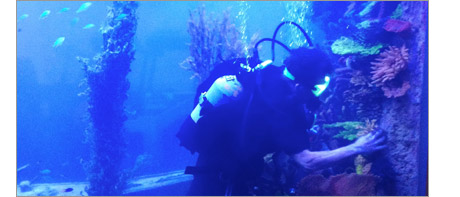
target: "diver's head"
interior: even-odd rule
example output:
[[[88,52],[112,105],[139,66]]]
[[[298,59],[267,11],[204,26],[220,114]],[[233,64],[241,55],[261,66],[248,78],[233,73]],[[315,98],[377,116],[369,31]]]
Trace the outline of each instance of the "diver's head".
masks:
[[[321,103],[318,98],[327,87],[330,79],[329,75],[332,71],[332,65],[327,54],[319,49],[315,48],[308,48],[303,47],[291,50],[290,56],[285,59],[284,64],[286,67],[283,74],[287,78],[295,85],[295,94],[294,99],[298,102],[304,103],[310,111],[315,111]]]
[[[313,88],[317,84],[323,83],[325,78],[328,74],[332,72],[332,66],[330,62],[329,58],[326,53],[316,48],[312,48],[300,47],[302,48],[293,49],[288,57],[284,60],[284,64],[287,70],[293,77],[292,77],[295,82],[307,88]]]

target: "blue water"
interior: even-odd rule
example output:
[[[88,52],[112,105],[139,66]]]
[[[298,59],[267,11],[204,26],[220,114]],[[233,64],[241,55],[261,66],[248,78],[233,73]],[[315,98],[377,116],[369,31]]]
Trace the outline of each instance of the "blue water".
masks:
[[[17,23],[17,67],[17,168],[29,164],[29,166],[18,172],[17,181],[32,180],[39,182],[85,181],[86,177],[82,164],[89,159],[89,148],[85,141],[85,129],[88,123],[87,105],[86,96],[77,96],[87,88],[79,85],[84,78],[84,72],[75,56],[90,58],[100,52],[102,37],[99,29],[105,20],[107,14],[106,7],[111,6],[112,2],[93,2],[86,12],[75,13],[83,2],[28,2],[18,1],[17,6],[17,18],[24,14],[30,15]],[[137,10],[138,25],[134,43],[136,48],[135,60],[131,66],[132,72],[127,76],[131,84],[128,94],[128,99],[125,104],[128,112],[128,120],[125,124],[127,145],[127,155],[125,167],[133,167],[138,155],[150,155],[153,159],[136,174],[141,175],[182,169],[187,165],[193,165],[197,157],[178,145],[175,135],[184,118],[190,111],[197,80],[190,80],[191,73],[178,66],[189,55],[187,25],[190,11],[204,4],[208,13],[214,12],[217,16],[225,9],[230,8],[232,18],[236,16],[241,6],[238,2],[140,2]],[[246,2],[251,6],[247,11],[247,36],[257,32],[262,36],[269,36],[285,14],[285,2]],[[65,41],[59,47],[53,48],[53,44],[58,37],[65,37]],[[47,18],[40,20],[39,16],[46,10],[52,11]],[[92,29],[82,29],[86,24],[96,24]],[[70,8],[69,12],[57,13],[64,7]],[[76,17],[80,18],[74,25],[72,21]],[[39,173],[48,168],[50,173]]]

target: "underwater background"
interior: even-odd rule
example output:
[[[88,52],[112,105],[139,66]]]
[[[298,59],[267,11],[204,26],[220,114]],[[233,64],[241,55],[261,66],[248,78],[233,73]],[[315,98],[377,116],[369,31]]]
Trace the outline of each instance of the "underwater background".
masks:
[[[311,150],[332,149],[349,144],[364,132],[378,127],[388,132],[389,150],[376,156],[365,158],[353,158],[314,176],[301,177],[298,194],[324,194],[310,184],[332,179],[336,182],[352,182],[356,185],[335,185],[336,191],[370,190],[369,195],[425,195],[427,182],[427,32],[428,2],[293,2],[270,1],[224,2],[164,1],[115,3],[108,1],[85,2],[81,1],[17,1],[17,176],[18,194],[51,195],[80,195],[93,194],[114,195],[131,186],[122,180],[154,174],[176,173],[195,163],[197,157],[181,146],[175,135],[185,118],[192,110],[196,88],[212,68],[210,64],[219,62],[214,53],[221,50],[224,59],[250,56],[251,44],[262,38],[271,37],[277,25],[283,21],[293,21],[304,27],[316,45],[327,50],[336,69],[330,86],[322,97],[324,103],[319,112]],[[96,144],[110,142],[104,150],[116,150],[113,156],[120,159],[114,168],[124,172],[112,178],[121,183],[120,187],[97,191],[90,188],[83,193],[72,191],[55,191],[49,188],[40,190],[34,188],[34,184],[90,181],[95,184],[102,184],[95,166],[105,162],[98,160]],[[293,48],[306,44],[300,32],[289,26],[281,28],[278,39]],[[118,130],[97,135],[98,123],[94,117],[114,117]],[[174,190],[152,191],[139,195],[185,195],[187,184],[174,183],[178,187]],[[96,93],[112,90],[120,91],[112,97],[119,108],[113,111],[98,107],[113,101]],[[120,58],[126,62],[123,70],[108,71],[103,65],[109,65],[110,58]],[[106,71],[124,83],[116,84],[97,80],[98,74]],[[271,58],[270,46],[266,42],[259,51],[262,60]],[[274,65],[280,65],[287,53],[278,45]],[[206,43],[199,39],[212,34],[227,41],[218,45],[218,41]],[[285,169],[287,178],[295,170]],[[339,192],[326,195],[351,195]],[[130,30],[125,34],[115,34],[126,29]],[[210,51],[199,51],[205,45]],[[370,183],[371,189],[363,183]],[[289,160],[279,156],[279,160]]]

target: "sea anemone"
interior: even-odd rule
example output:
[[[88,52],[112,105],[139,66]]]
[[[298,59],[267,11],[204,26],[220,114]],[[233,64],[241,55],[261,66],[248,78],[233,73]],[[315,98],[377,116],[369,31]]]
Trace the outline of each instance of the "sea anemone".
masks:
[[[395,97],[399,97],[404,95],[410,87],[410,83],[406,80],[393,80],[405,69],[406,69],[409,58],[408,50],[404,45],[400,48],[393,46],[391,46],[386,50],[380,54],[380,57],[376,59],[376,62],[371,62],[372,65],[375,65],[372,68],[371,74],[373,74],[372,79],[372,83],[379,87],[384,91],[384,95],[388,98]]]
[[[391,46],[386,50],[380,54],[380,58],[375,59],[378,62],[371,62],[373,71],[370,72],[373,74],[372,79],[372,83],[378,86],[383,86],[385,82],[394,79],[398,73],[399,73],[407,67],[409,57],[408,50],[404,45],[400,48],[396,48],[398,47]]]

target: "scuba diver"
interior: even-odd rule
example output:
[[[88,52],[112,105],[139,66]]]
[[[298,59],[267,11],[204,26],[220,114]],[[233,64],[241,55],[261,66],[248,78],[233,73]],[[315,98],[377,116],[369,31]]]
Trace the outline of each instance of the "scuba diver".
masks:
[[[385,137],[381,131],[375,131],[359,138],[352,144],[334,150],[313,152],[309,150],[308,130],[312,127],[316,111],[321,103],[318,97],[327,88],[330,79],[328,75],[332,72],[332,66],[326,53],[317,48],[313,47],[311,41],[303,29],[293,22],[282,22],[275,31],[273,38],[264,38],[256,44],[254,56],[250,60],[238,59],[227,61],[215,66],[210,77],[198,87],[195,102],[196,106],[181,126],[177,136],[180,140],[180,144],[192,152],[198,152],[199,156],[195,166],[186,168],[185,173],[194,175],[194,179],[191,184],[188,195],[212,195],[216,196],[239,195],[253,195],[253,190],[256,186],[256,179],[262,174],[264,165],[264,155],[275,152],[283,152],[291,156],[295,161],[306,169],[313,170],[325,168],[346,158],[360,154],[370,153],[384,148]],[[301,30],[309,43],[309,47],[302,47],[295,49],[290,49],[276,39],[276,33],[283,24],[293,24]],[[272,41],[272,60],[260,61],[257,52],[257,45],[265,41]],[[283,47],[291,53],[284,61],[282,66],[273,66],[275,42]]]

